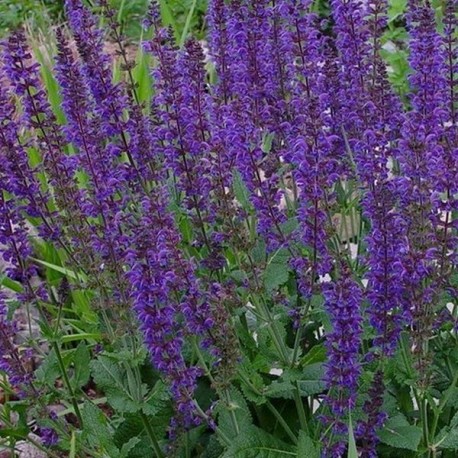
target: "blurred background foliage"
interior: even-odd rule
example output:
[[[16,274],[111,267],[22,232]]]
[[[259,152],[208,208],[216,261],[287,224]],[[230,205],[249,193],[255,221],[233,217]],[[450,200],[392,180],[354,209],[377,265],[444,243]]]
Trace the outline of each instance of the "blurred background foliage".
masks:
[[[24,25],[32,39],[46,41],[47,37],[46,31],[56,24],[65,23],[64,10],[64,0],[0,0],[0,37],[5,36],[10,30]],[[404,15],[407,0],[389,0],[389,18],[384,40],[383,55],[387,62],[390,79],[397,92],[402,96],[408,92],[408,81],[409,67],[407,62],[408,52],[406,41],[405,19]],[[199,39],[205,39],[205,32],[206,28],[205,15],[208,0],[159,0],[163,23],[173,29],[178,43],[182,44],[187,35],[191,33]],[[110,5],[117,11],[117,18],[127,41],[131,43],[138,43],[143,37],[142,21],[145,16],[150,0],[109,0]],[[315,0],[314,9],[320,16],[326,16],[329,11],[329,0]],[[440,20],[444,6],[443,0],[431,0]],[[97,9],[98,0],[87,0],[88,4]]]
[[[0,0],[0,37],[5,35],[11,30],[18,27],[25,26],[30,30],[42,32],[50,26],[64,22],[64,0]],[[172,27],[178,39],[184,31],[191,31],[201,39],[205,31],[205,13],[207,5],[207,0],[160,0],[162,18],[165,24]],[[108,4],[118,12],[118,20],[122,25],[124,33],[128,39],[135,42],[141,38],[142,30],[142,21],[145,16],[150,0],[110,0]],[[86,1],[91,6],[97,9],[97,0]]]

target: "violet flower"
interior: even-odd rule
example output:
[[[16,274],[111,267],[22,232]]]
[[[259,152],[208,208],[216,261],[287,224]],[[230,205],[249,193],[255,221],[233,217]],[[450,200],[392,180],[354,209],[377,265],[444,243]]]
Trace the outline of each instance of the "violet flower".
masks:
[[[328,353],[328,359],[325,365],[326,369],[325,379],[328,389],[327,402],[331,410],[331,416],[327,421],[331,424],[336,435],[340,439],[330,445],[331,449],[338,448],[342,439],[341,435],[346,433],[346,425],[344,421],[345,416],[355,408],[357,395],[359,377],[361,372],[361,367],[359,361],[359,351],[361,343],[362,327],[361,308],[362,295],[360,287],[352,280],[348,267],[342,266],[341,277],[334,282],[325,284],[324,290],[325,302],[325,307],[331,319],[333,330],[326,336],[326,345]],[[329,456],[340,456],[333,454]]]

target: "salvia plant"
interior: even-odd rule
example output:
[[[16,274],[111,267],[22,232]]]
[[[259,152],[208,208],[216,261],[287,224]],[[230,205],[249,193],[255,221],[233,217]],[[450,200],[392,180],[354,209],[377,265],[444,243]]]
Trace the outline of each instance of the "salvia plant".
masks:
[[[153,2],[143,24],[144,38],[134,58],[127,49],[117,15],[104,0],[97,6],[98,17],[80,0],[66,0],[67,26],[56,29],[52,63],[20,29],[2,41],[0,64],[0,248],[3,258],[0,297],[0,438],[3,449],[12,455],[27,442],[47,456],[131,458],[150,457],[260,458],[301,457],[455,457],[458,453],[458,273],[458,2],[445,0],[438,10],[426,0],[408,0],[404,15],[408,69],[407,92],[392,84],[393,69],[384,59],[389,29],[386,0],[334,0],[318,5],[311,0],[209,0],[206,43],[190,38],[177,45],[175,32],[162,26],[160,7]],[[115,56],[105,50],[107,39],[117,45]]]

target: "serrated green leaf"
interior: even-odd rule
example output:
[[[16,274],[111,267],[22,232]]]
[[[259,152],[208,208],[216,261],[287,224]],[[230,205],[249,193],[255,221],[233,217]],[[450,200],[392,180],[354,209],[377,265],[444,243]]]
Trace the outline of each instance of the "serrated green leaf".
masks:
[[[154,387],[148,395],[146,400],[142,407],[143,412],[147,415],[156,415],[160,410],[164,408],[166,404],[169,399],[169,393],[167,388],[162,381],[158,380]]]
[[[224,451],[224,447],[219,443],[217,438],[214,434],[213,436],[211,436],[205,449],[201,456],[201,458],[221,458],[222,455]]]
[[[119,457],[122,458],[128,458],[130,453],[134,448],[137,444],[141,442],[141,439],[138,437],[132,437],[132,438],[127,441],[127,442],[123,444],[122,448],[121,448]]]
[[[48,60],[42,52],[39,46],[33,45],[34,56],[40,64],[40,71],[53,112],[56,117],[59,124],[65,124],[65,116],[62,110],[61,98],[58,83],[52,71],[52,65],[48,61]]]
[[[299,435],[297,449],[297,457],[299,458],[303,457],[312,458],[320,458],[320,453],[319,446],[314,443],[314,442],[304,431],[300,430]]]
[[[281,249],[276,252],[273,255],[269,260],[266,268],[263,275],[264,285],[267,291],[271,291],[276,290],[280,286],[287,282],[289,275],[289,268],[288,264],[289,258],[289,252],[285,249]]]
[[[378,434],[380,441],[392,447],[417,451],[422,435],[422,431],[420,427],[410,425],[403,415],[399,415],[390,419],[389,419],[382,430]]]
[[[112,434],[109,427],[107,419],[102,411],[97,406],[90,402],[85,402],[81,410],[81,414],[84,426],[83,437],[91,447],[101,448],[107,452],[111,458],[118,457],[119,451],[114,444]]]
[[[97,360],[91,361],[91,372],[95,382],[98,387],[103,390],[107,397],[109,403],[117,412],[132,413],[139,411],[142,407],[132,396],[125,384],[126,379],[124,371],[106,356],[100,355]]]
[[[448,425],[441,430],[435,439],[436,446],[441,449],[447,449],[458,450],[458,413],[456,413]]]
[[[288,381],[273,381],[268,387],[265,391],[265,395],[271,398],[294,399],[294,387],[292,383]]]
[[[458,428],[454,428],[444,427],[437,436],[435,440],[437,448],[443,449],[458,450]]]
[[[125,444],[132,438],[141,436],[144,431],[144,425],[140,415],[127,415],[124,420],[117,428],[114,434],[114,442],[120,449]]]
[[[222,458],[288,458],[297,457],[297,453],[294,447],[281,441],[274,436],[254,426],[250,426],[242,431],[233,441],[228,450],[223,454]]]
[[[302,396],[309,396],[320,392],[325,389],[325,383],[323,382],[324,376],[324,367],[323,363],[312,363],[300,370],[288,370],[284,372],[283,377],[285,380],[297,382],[299,388]]]
[[[262,377],[245,361],[243,365],[239,368],[239,372],[241,380],[241,387],[244,395],[247,400],[256,404],[257,405],[261,405],[265,403],[267,399],[263,394],[265,387]]]
[[[293,399],[294,397],[294,390],[297,385],[301,396],[305,397],[322,392],[325,388],[325,384],[323,381],[324,371],[322,363],[316,363],[308,366],[302,370],[297,370],[289,369],[285,370],[281,378],[271,383],[265,391],[266,396],[274,398]]]
[[[145,437],[145,438],[140,439],[140,442],[131,450],[129,454],[129,458],[151,458],[151,444],[149,439]]]
[[[150,72],[150,57],[147,53],[143,51],[142,46],[139,45],[136,58],[136,65],[132,72],[133,78],[137,85],[137,92],[138,98],[141,103],[144,103],[147,108],[149,107],[152,95],[152,88]]]
[[[174,15],[168,4],[168,0],[159,0],[162,24],[167,27],[172,27],[172,28],[174,32],[176,40],[177,39],[179,38],[178,31],[178,26],[175,19]]]
[[[220,400],[215,408],[215,412],[217,415],[217,423],[222,432],[230,439],[234,439],[242,432],[252,425],[252,418],[246,402],[242,394],[235,387],[231,387],[228,391],[226,400]]]

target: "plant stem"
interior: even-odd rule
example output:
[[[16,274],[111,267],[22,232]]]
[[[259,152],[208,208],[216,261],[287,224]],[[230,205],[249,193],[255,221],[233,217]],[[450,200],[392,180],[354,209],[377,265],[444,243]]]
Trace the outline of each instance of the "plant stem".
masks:
[[[232,442],[224,433],[219,427],[215,426],[214,428],[217,434],[225,444],[226,446],[230,446]],[[204,412],[195,400],[194,401],[197,413],[209,424],[210,422],[209,416]]]
[[[69,379],[57,342],[52,342],[52,347],[55,351],[62,377],[65,384],[67,388],[71,398],[71,402],[74,409],[76,415],[80,424],[80,428],[83,428],[83,422],[81,414],[75,394],[75,393]]]
[[[165,458],[165,456],[162,451],[160,447],[156,436],[150,424],[146,415],[142,412],[140,412],[140,415],[146,431],[151,442],[153,448],[156,454],[156,458]]]
[[[275,417],[288,435],[290,437],[294,444],[297,444],[298,440],[296,435],[292,431],[291,429],[278,410],[267,398],[266,400],[266,405],[267,407]],[[239,372],[240,379],[258,396],[263,396],[262,392],[258,390],[242,372]]]
[[[237,435],[241,434],[240,433],[240,429],[237,418],[235,414],[235,412],[231,405],[232,402],[230,394],[228,390],[226,389],[225,391],[226,401],[229,409],[231,420],[232,425]]]
[[[296,381],[295,389],[294,387],[293,393],[297,411],[298,413],[301,429],[309,433],[309,429],[306,417],[304,408],[303,401],[300,394],[299,388]]]
[[[436,431],[439,418],[441,413],[453,392],[454,388],[455,388],[458,381],[458,372],[456,372],[453,379],[452,383],[446,391],[441,400],[436,410],[429,433],[429,438],[433,442]]]
[[[287,365],[289,364],[288,352],[279,332],[275,322],[271,314],[269,309],[265,303],[262,297],[260,303],[261,308],[261,312],[265,320],[268,325],[269,333],[271,336],[275,346],[278,352],[282,362]]]
[[[298,440],[296,436],[288,425],[287,423],[279,412],[272,404],[270,401],[267,401],[266,404],[267,407],[270,411],[275,417],[294,444],[298,444]]]
[[[424,442],[425,447],[428,451],[426,453],[429,458],[429,443],[428,422],[428,418],[427,401],[426,397],[422,395],[420,401],[420,406],[419,404],[420,411],[420,415],[422,426]]]

